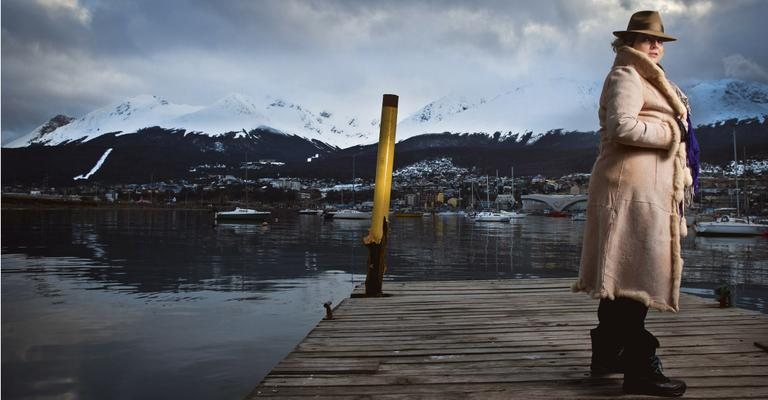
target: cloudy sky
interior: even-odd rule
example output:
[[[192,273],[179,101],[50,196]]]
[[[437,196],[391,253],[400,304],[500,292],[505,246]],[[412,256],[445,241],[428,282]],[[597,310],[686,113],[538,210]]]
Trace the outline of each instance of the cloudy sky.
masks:
[[[551,77],[565,77],[601,81],[612,61],[611,31],[624,29],[632,12],[643,9],[661,10],[667,32],[681,39],[667,46],[663,62],[670,77],[679,82],[730,77],[768,82],[768,51],[764,31],[768,10],[767,0],[637,0],[489,1],[305,0],[221,1],[195,0],[2,0],[2,143],[24,135],[58,113],[79,117],[96,108],[140,94],[154,94],[180,104],[207,105],[234,91],[255,97],[268,94],[304,105],[315,112],[326,110],[373,119],[379,115],[382,93],[399,94],[401,119],[430,102],[446,94],[492,90],[519,82]]]

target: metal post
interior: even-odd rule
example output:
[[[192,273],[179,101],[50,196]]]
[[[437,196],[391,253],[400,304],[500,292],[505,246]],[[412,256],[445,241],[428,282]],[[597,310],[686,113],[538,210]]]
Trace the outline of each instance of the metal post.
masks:
[[[366,296],[382,296],[383,276],[386,270],[385,258],[386,248],[387,224],[390,202],[396,128],[398,104],[398,96],[386,93],[383,97],[379,145],[378,143],[377,165],[374,196],[374,206],[369,234],[362,240],[370,252],[367,263]]]

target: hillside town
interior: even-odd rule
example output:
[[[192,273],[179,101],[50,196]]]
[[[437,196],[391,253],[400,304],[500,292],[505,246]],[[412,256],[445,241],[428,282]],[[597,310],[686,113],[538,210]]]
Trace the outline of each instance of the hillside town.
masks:
[[[288,177],[247,177],[247,164],[239,174],[211,174],[195,181],[177,180],[102,185],[98,182],[78,181],[70,187],[58,188],[42,184],[29,187],[3,186],[3,205],[8,208],[18,204],[43,206],[126,207],[203,209],[227,209],[242,206],[270,209],[316,209],[371,208],[374,184],[371,180],[352,176],[345,181]],[[521,210],[534,213],[544,213],[550,211],[547,204],[528,197],[534,195],[583,197],[582,201],[575,202],[567,211],[577,212],[585,207],[589,174],[574,173],[558,177],[534,176],[513,176],[514,168],[487,175],[480,171],[455,166],[450,159],[442,158],[412,164],[393,173],[392,208],[396,210],[409,210],[427,212],[438,212],[442,210]],[[753,161],[723,168],[705,165],[700,178],[700,190],[694,200],[694,208],[704,212],[720,208],[737,208],[749,215],[768,215],[768,169],[765,161]]]

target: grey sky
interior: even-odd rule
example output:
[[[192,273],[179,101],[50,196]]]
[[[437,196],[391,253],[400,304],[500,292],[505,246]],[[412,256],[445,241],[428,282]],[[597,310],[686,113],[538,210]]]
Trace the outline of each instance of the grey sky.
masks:
[[[59,112],[77,117],[113,101],[140,94],[156,94],[176,103],[206,105],[233,91],[256,97],[269,94],[302,104],[315,111],[325,110],[372,119],[378,115],[382,93],[400,94],[400,117],[404,117],[431,101],[449,93],[492,90],[502,86],[549,77],[569,77],[600,81],[609,67],[613,56],[610,50],[611,31],[624,29],[632,12],[642,9],[661,10],[667,32],[681,39],[668,45],[664,63],[671,78],[679,82],[732,77],[768,82],[768,48],[763,39],[768,0],[699,1],[695,0],[487,1],[365,1],[343,0],[206,1],[186,0],[146,1],[76,0],[2,0],[2,143],[27,133]]]

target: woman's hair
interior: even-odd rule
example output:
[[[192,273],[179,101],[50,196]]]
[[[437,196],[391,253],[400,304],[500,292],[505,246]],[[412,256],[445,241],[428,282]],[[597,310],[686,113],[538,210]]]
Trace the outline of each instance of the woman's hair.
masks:
[[[617,52],[618,48],[625,45],[631,47],[634,43],[636,35],[632,33],[628,33],[616,38],[611,44],[613,51]]]

